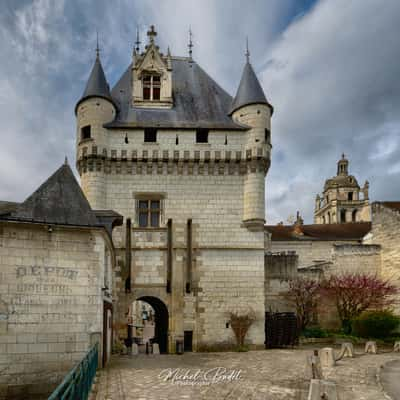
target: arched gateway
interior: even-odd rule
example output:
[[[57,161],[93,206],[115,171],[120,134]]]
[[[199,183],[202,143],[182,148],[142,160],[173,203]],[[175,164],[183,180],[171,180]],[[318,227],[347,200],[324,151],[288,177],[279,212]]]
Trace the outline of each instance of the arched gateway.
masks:
[[[145,296],[135,299],[148,303],[154,309],[155,313],[155,328],[154,343],[159,343],[160,353],[168,353],[168,335],[169,315],[167,307],[164,302],[157,298],[152,296]]]

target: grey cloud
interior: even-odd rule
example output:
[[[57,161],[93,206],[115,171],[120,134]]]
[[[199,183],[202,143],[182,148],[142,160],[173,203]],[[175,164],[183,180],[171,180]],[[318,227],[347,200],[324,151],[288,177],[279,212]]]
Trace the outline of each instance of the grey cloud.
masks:
[[[161,49],[165,51],[169,44],[174,55],[187,55],[187,31],[190,24],[194,34],[194,57],[225,89],[234,95],[243,69],[245,36],[249,36],[252,63],[261,78],[268,98],[276,106],[273,121],[273,157],[266,190],[268,223],[284,220],[299,209],[310,223],[316,193],[321,191],[324,179],[335,174],[337,159],[343,150],[350,156],[351,170],[360,180],[370,179],[373,199],[400,199],[398,151],[399,147],[400,49],[396,42],[399,35],[400,3],[395,0],[377,1],[321,1],[310,9],[312,2],[286,1],[241,1],[181,1],[177,0],[63,1],[38,0],[16,2],[9,0],[0,16],[0,38],[2,57],[0,68],[0,117],[2,121],[0,157],[0,200],[22,200],[62,163],[65,153],[74,164],[75,127],[74,104],[82,92],[94,59],[95,31],[99,30],[102,60],[109,83],[114,84],[130,62],[136,27],[139,26],[143,42],[148,25],[155,24]]]

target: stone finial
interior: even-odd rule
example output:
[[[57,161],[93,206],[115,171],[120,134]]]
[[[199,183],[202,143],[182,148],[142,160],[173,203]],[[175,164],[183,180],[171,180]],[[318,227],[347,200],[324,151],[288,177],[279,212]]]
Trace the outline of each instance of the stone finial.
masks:
[[[373,354],[377,354],[377,345],[375,341],[367,341],[365,347],[365,352],[366,354],[370,353]]]
[[[147,35],[149,38],[150,45],[151,44],[153,44],[155,40],[156,35],[157,37],[157,32],[156,32],[153,24],[152,26],[151,24],[150,29],[147,33]]]
[[[321,366],[324,367],[330,368],[335,366],[336,365],[334,353],[334,349],[332,348],[324,348],[319,351],[319,355],[321,363]]]
[[[341,346],[341,353],[342,357],[348,357],[353,358],[354,356],[354,347],[352,343],[350,342],[343,342]]]

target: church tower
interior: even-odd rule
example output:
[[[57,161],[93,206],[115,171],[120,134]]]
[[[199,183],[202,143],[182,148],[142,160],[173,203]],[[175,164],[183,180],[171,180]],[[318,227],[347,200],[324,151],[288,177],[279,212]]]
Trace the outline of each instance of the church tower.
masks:
[[[371,221],[371,215],[369,201],[369,183],[366,181],[363,188],[361,189],[356,179],[353,175],[349,175],[348,166],[349,168],[349,162],[344,153],[337,164],[337,175],[325,181],[323,195],[317,194],[315,202],[314,221],[317,224],[343,223],[354,222],[367,222]]]

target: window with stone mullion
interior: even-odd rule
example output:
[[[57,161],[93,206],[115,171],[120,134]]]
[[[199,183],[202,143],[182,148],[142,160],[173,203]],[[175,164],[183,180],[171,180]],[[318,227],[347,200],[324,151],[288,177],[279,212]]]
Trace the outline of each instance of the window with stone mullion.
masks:
[[[160,217],[161,211],[160,204],[160,200],[139,200],[138,211],[138,222],[140,227],[160,227]]]

